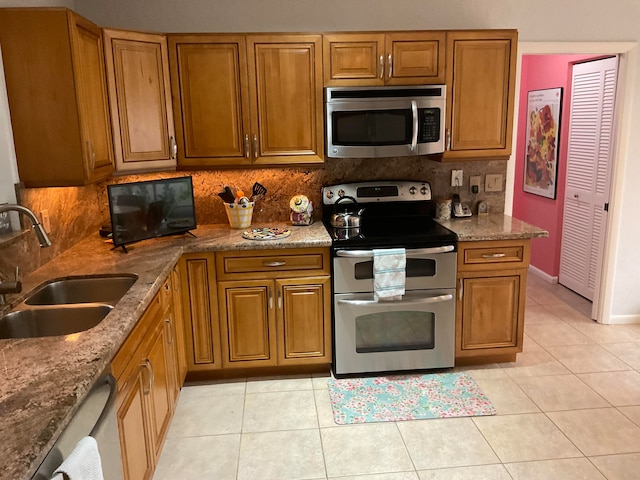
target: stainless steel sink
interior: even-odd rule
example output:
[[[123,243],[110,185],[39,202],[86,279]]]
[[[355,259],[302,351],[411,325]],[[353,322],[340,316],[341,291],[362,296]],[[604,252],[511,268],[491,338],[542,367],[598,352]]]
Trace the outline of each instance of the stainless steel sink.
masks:
[[[109,305],[88,305],[80,307],[60,307],[23,309],[12,311],[0,319],[0,338],[23,338],[65,335],[84,331],[96,326],[103,320],[113,307]]]
[[[121,275],[101,275],[81,277],[73,277],[49,282],[36,289],[32,294],[28,296],[24,303],[31,306],[42,305],[54,305],[88,303],[103,303],[115,305],[135,282],[139,276],[133,274],[125,274]]]

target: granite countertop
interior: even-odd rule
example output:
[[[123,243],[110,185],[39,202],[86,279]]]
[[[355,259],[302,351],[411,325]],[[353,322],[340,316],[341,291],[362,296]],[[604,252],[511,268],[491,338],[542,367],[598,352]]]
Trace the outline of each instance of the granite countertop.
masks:
[[[225,225],[204,225],[193,231],[196,236],[167,237],[143,241],[128,247],[129,253],[125,253],[120,249],[113,250],[98,235],[87,238],[22,280],[23,293],[10,299],[11,303],[1,314],[21,302],[30,291],[43,282],[68,276],[97,274],[134,273],[140,277],[104,320],[97,326],[79,335],[22,339],[0,340],[0,368],[2,379],[0,386],[0,456],[4,465],[0,472],[0,480],[29,479],[63,430],[98,377],[109,364],[183,253],[216,251],[326,247],[331,246],[331,238],[320,221],[306,227],[293,227],[283,222],[273,222],[266,225],[252,225],[253,228],[265,226],[291,229],[292,235],[282,240],[261,241],[247,240],[241,237],[242,230],[234,230]]]
[[[548,232],[540,228],[510,216],[503,214],[490,214],[479,216],[475,215],[471,217],[459,218],[453,218],[449,220],[437,220],[440,224],[456,233],[460,242],[471,241],[500,240],[540,238],[549,236]]]

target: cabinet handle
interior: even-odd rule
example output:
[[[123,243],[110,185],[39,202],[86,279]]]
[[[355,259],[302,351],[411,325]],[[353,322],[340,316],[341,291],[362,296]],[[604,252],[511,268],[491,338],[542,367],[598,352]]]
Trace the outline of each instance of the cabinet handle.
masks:
[[[149,380],[148,381],[148,388],[146,389],[143,388],[143,394],[146,395],[150,394],[154,381],[154,375],[153,366],[150,360],[151,359],[145,358],[143,363],[139,366],[145,369],[148,373]]]
[[[269,309],[272,310],[273,308],[273,297],[271,288],[267,288],[268,292],[269,300]]]
[[[459,279],[459,288],[458,297],[460,301],[462,301],[463,295],[463,280],[461,279]]]
[[[392,76],[392,56],[390,53],[388,56],[388,68],[387,77],[389,80]]]
[[[176,141],[174,137],[170,135],[170,158],[172,159],[176,159],[177,155],[177,150],[178,150]]]
[[[446,149],[447,151],[451,149],[451,129],[446,129]]]
[[[263,266],[270,267],[278,267],[286,265],[286,261],[273,261],[271,262],[263,262]]]
[[[168,329],[167,343],[168,345],[172,345],[173,341],[173,337],[171,321],[170,318],[165,319]]]
[[[498,258],[502,258],[506,256],[506,253],[495,253],[493,254],[483,254],[482,257],[485,258],[489,259]]]
[[[281,293],[282,293],[280,289],[278,291],[278,309],[281,310],[282,308],[282,297]]]
[[[258,138],[257,134],[254,134],[253,138],[254,158],[257,158],[259,155],[259,147]]]
[[[383,55],[380,55],[379,60],[379,71],[380,69],[379,78],[382,79],[383,79],[384,73],[384,59]]]
[[[245,136],[245,156],[246,158],[250,158],[250,143],[249,136],[247,133]]]

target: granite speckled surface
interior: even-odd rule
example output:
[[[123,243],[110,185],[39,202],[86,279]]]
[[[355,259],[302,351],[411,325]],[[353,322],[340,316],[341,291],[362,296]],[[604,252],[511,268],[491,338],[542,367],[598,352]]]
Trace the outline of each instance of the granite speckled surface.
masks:
[[[457,234],[459,241],[476,241],[495,240],[524,239],[548,237],[548,232],[540,228],[510,216],[503,214],[489,214],[487,215],[475,216],[464,218],[453,218],[449,220],[438,220],[439,223]]]
[[[14,305],[22,301],[33,288],[46,281],[70,276],[109,273],[136,273],[140,277],[104,320],[97,326],[79,335],[9,340],[0,340],[0,371],[3,379],[0,385],[0,456],[3,462],[0,479],[26,479],[30,478],[102,371],[107,367],[172,269],[182,253],[227,250],[245,250],[320,247],[328,247],[332,241],[321,222],[305,227],[294,227],[283,222],[272,222],[267,224],[253,224],[252,228],[265,226],[291,229],[292,235],[282,240],[260,241],[246,240],[241,237],[242,230],[232,230],[226,224],[202,226],[193,231],[197,238],[186,235],[148,240],[130,246],[128,255],[120,249],[114,250],[97,235],[88,237],[23,279],[23,293],[11,300]]]

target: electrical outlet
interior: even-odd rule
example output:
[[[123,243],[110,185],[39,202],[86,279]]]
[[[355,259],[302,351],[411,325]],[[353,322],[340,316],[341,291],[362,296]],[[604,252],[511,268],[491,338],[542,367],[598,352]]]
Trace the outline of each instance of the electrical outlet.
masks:
[[[451,173],[451,186],[456,187],[461,187],[463,184],[463,170],[452,170]]]
[[[470,192],[472,193],[479,193],[481,190],[482,176],[478,175],[479,176],[470,176]],[[477,187],[477,191],[475,192],[473,190],[474,185],[475,186]]]
[[[503,191],[503,174],[487,174],[485,177],[485,192],[499,192]]]
[[[49,234],[51,233],[51,227],[49,214],[47,209],[40,211],[41,221],[41,223],[46,233]]]

